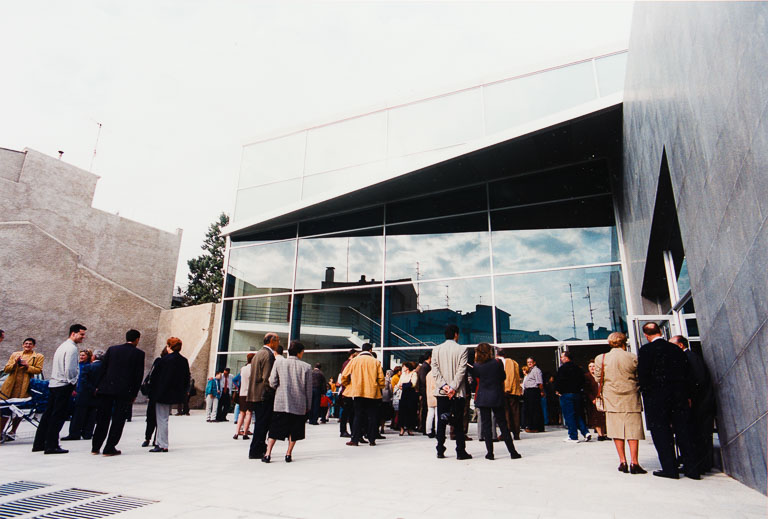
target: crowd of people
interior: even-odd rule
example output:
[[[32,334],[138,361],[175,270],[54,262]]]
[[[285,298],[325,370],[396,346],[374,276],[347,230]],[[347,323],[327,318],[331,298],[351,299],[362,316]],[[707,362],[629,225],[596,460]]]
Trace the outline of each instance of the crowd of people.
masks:
[[[566,443],[590,442],[593,428],[598,441],[612,439],[619,458],[619,473],[646,474],[639,462],[639,441],[644,439],[643,410],[662,469],[652,472],[658,477],[698,479],[713,466],[712,434],[715,408],[713,387],[704,361],[681,335],[665,341],[657,324],[649,323],[642,328],[647,341],[636,355],[627,351],[627,336],[614,332],[607,338],[611,350],[591,360],[586,371],[576,364],[570,351],[562,351],[558,371],[546,379],[532,356],[521,369],[509,353],[483,342],[472,349],[459,344],[459,327],[447,325],[444,342],[415,362],[409,361],[384,372],[370,342],[351,350],[336,380],[326,378],[319,363],[313,366],[303,361],[304,344],[292,340],[285,358],[278,333],[266,333],[261,350],[248,353],[246,365],[233,377],[228,367],[208,379],[205,389],[206,421],[225,422],[233,404],[235,408],[235,439],[250,440],[248,457],[270,464],[276,440],[288,440],[284,461],[291,463],[296,443],[306,438],[305,424],[317,425],[338,417],[340,435],[349,447],[374,446],[384,437],[387,425],[401,436],[420,434],[436,439],[436,458],[446,458],[448,440],[454,441],[457,460],[472,459],[466,445],[472,395],[480,438],[485,444],[487,459],[494,459],[494,442],[503,442],[512,460],[522,457],[514,445],[521,432],[544,432],[545,424],[562,421],[567,430]],[[102,350],[77,349],[86,337],[86,327],[76,323],[53,356],[48,405],[40,420],[31,450],[52,454],[68,453],[59,443],[59,432],[71,414],[69,433],[61,441],[91,440],[93,454],[114,456],[133,403],[140,391],[148,397],[144,447],[154,447],[148,452],[168,452],[168,420],[172,405],[179,405],[177,414],[189,414],[189,398],[195,391],[187,360],[180,353],[182,341],[172,336],[144,378],[144,352],[138,348],[141,332],[128,330],[125,343]],[[8,375],[0,390],[3,399],[28,397],[30,379],[42,372],[44,357],[35,351],[35,339],[26,338],[20,351],[12,353],[3,371]],[[20,420],[3,413],[1,430],[8,430],[5,440],[13,440]]]

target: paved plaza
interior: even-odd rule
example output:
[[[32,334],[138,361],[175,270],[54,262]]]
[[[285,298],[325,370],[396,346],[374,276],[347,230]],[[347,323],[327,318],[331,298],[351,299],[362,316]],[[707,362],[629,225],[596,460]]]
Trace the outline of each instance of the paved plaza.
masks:
[[[65,509],[119,496],[135,498],[136,507],[118,515],[122,518],[143,517],[224,518],[273,517],[306,518],[338,517],[393,518],[513,517],[518,518],[637,518],[662,517],[765,518],[768,511],[768,498],[719,472],[700,481],[659,479],[649,474],[659,467],[651,441],[641,442],[640,462],[650,472],[642,476],[617,473],[618,462],[612,442],[564,444],[565,430],[552,426],[543,434],[524,434],[516,446],[524,458],[511,461],[501,443],[495,443],[497,460],[484,460],[484,444],[476,440],[475,424],[471,424],[468,450],[475,459],[457,462],[451,441],[447,459],[435,459],[435,441],[423,436],[401,437],[392,432],[376,446],[346,447],[335,423],[307,427],[307,439],[296,444],[293,464],[283,462],[286,443],[277,442],[270,465],[247,459],[248,442],[232,439],[233,423],[206,423],[200,410],[188,416],[170,418],[170,453],[151,454],[142,446],[144,419],[138,415],[126,426],[120,446],[122,456],[108,457],[90,455],[90,441],[63,442],[71,453],[59,456],[31,452],[31,428],[23,429],[20,440],[0,445],[1,466],[0,485],[18,481],[45,483],[50,486],[4,495],[0,490],[0,509],[21,499],[73,488],[101,492],[58,508]],[[16,517],[95,517],[83,513],[50,515],[48,508]]]

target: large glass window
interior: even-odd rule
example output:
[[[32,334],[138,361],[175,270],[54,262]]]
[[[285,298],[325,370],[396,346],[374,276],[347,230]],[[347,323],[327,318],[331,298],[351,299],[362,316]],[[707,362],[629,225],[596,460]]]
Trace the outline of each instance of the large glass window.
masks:
[[[620,266],[610,266],[545,272],[495,277],[495,296],[499,314],[497,318],[497,333],[503,343],[604,339],[613,331],[626,331],[626,311]]]
[[[298,263],[296,277],[296,290],[327,288],[334,288],[371,282],[375,279],[381,281],[383,273],[383,243],[382,228],[311,238],[299,239]]]
[[[280,206],[296,203],[300,200],[302,178],[289,180],[238,190],[236,196],[235,215],[234,220],[238,221],[274,212]]]
[[[371,114],[316,128],[309,130],[307,141],[306,170],[306,175],[343,168],[364,163],[382,160],[386,158],[387,137],[387,114],[384,110]]]
[[[593,228],[551,229],[496,231],[492,232],[493,248],[494,272],[498,273],[600,263],[614,261],[615,241],[616,234],[613,227],[597,227]]]
[[[387,227],[386,247],[387,251],[386,278],[390,281],[402,279],[428,279],[490,274],[490,257],[487,213],[472,215],[391,226]]]
[[[242,161],[238,189],[299,177],[303,174],[306,132],[299,132],[294,134],[249,145],[243,148]]]
[[[226,292],[228,297],[237,297],[279,292],[289,292],[292,287],[296,240],[285,241],[247,247],[231,249],[227,272],[228,287]]]
[[[389,113],[389,156],[403,156],[418,152],[466,142],[483,136],[483,123],[482,94],[479,87],[454,94],[434,98],[391,109]]]
[[[494,84],[484,87],[484,94],[486,129],[489,134],[507,130],[516,126],[578,105],[596,98],[595,84],[591,62],[584,62]]]
[[[269,332],[274,332],[279,334],[283,343],[287,343],[291,310],[290,295],[224,301],[224,316],[229,319],[229,338],[225,351],[234,352],[241,351],[245,352],[257,350],[262,347],[264,336]]]
[[[300,339],[307,349],[348,349],[369,342],[380,345],[381,329],[381,287],[376,287],[299,294],[294,295],[295,309],[292,324],[292,337]]]
[[[460,279],[399,285],[386,287],[385,291],[387,314],[385,321],[388,327],[386,346],[391,347],[414,346],[434,346],[444,341],[444,331],[446,324],[453,323],[459,326],[462,334],[461,341],[465,343],[493,342],[493,323],[491,295],[491,277]]]

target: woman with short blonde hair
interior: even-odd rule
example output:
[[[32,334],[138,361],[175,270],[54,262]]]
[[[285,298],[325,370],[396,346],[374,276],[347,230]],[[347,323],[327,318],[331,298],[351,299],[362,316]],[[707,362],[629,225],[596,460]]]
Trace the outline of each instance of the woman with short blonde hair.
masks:
[[[627,339],[625,333],[613,332],[607,339],[612,350],[595,358],[595,377],[601,384],[601,391],[606,414],[607,434],[613,439],[620,461],[618,471],[625,473],[642,474],[647,473],[639,464],[638,458],[639,440],[645,439],[642,417],[642,406],[639,389],[637,370],[638,361],[636,355],[626,351]],[[629,448],[631,459],[629,466],[626,461],[625,450],[625,442],[629,443]]]

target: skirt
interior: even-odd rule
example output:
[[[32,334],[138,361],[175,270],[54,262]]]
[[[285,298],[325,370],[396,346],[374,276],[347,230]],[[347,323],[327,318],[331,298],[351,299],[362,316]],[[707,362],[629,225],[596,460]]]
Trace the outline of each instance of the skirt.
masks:
[[[253,411],[254,409],[254,405],[253,407],[254,402],[248,402],[247,400],[247,396],[241,395],[240,394],[238,398],[238,402],[241,411]]]
[[[611,438],[615,439],[634,440],[641,440],[645,438],[641,412],[606,412],[607,435]]]
[[[270,421],[269,438],[277,440],[284,440],[288,438],[292,441],[304,440],[305,436],[305,423],[306,419],[305,415],[299,415],[282,412],[274,412]]]

